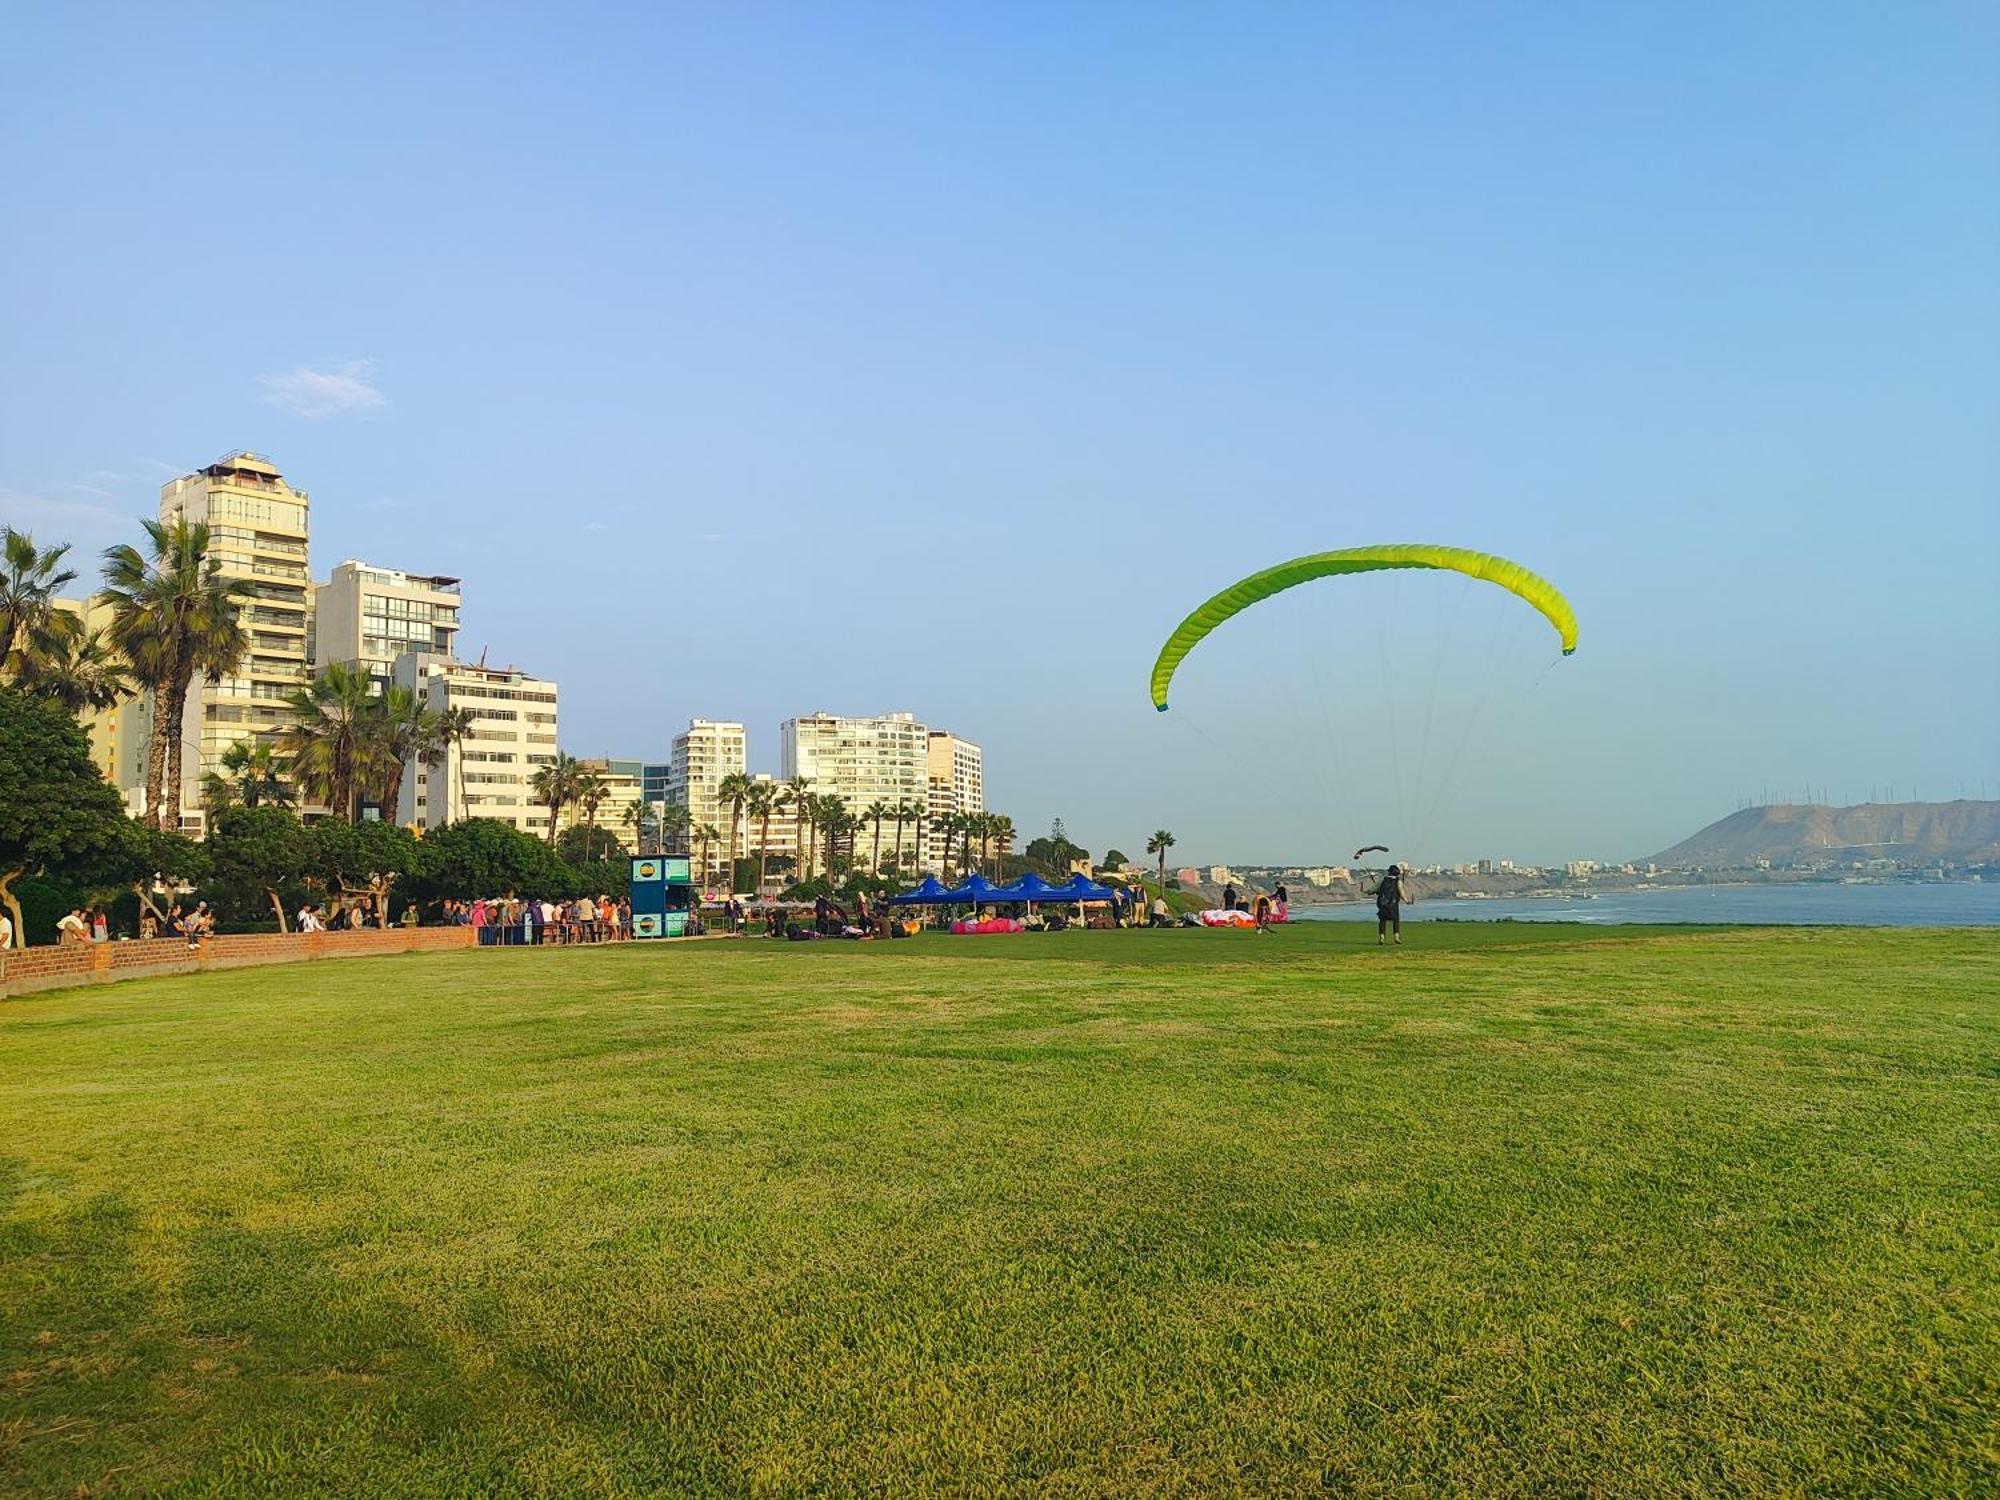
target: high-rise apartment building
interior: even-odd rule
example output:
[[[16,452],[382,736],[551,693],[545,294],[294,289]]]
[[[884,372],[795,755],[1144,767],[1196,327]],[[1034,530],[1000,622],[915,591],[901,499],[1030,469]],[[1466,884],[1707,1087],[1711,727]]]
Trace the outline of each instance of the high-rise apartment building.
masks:
[[[180,517],[209,526],[209,553],[223,575],[242,581],[243,605],[240,615],[249,648],[236,669],[213,683],[198,677],[188,696],[184,718],[183,825],[200,827],[198,783],[205,772],[216,771],[227,747],[246,739],[270,742],[292,719],[282,700],[309,677],[307,635],[311,585],[308,562],[310,496],[291,487],[268,457],[240,450],[162,486],[158,514],[164,523]]]
[[[930,819],[961,813],[985,812],[983,785],[983,753],[978,745],[944,730],[929,730],[927,751],[928,815]]]
[[[879,802],[891,808],[906,804],[929,808],[929,731],[908,712],[856,718],[820,713],[785,721],[781,728],[781,778],[805,777],[816,794],[840,796],[850,813],[860,817],[871,804]],[[922,866],[928,844],[928,829],[920,824],[905,845],[907,856]]]
[[[712,825],[722,833],[721,841],[710,850],[710,862],[717,865],[727,857],[728,827],[732,811],[722,804],[719,791],[723,778],[746,772],[746,734],[740,722],[693,719],[687,730],[672,741],[664,800],[686,807],[693,827]],[[743,844],[739,831],[739,853]]]
[[[548,835],[548,811],[536,801],[531,783],[536,768],[553,762],[558,752],[558,691],[556,683],[531,677],[514,667],[494,668],[460,662],[425,652],[407,652],[395,658],[392,680],[415,690],[426,705],[437,712],[460,707],[471,711],[476,725],[464,745],[450,747],[438,766],[412,765],[405,774],[397,816],[400,822],[423,829],[474,817],[489,817],[534,834]]]
[[[453,657],[461,604],[460,580],[451,577],[416,575],[349,560],[335,568],[329,580],[316,586],[313,595],[313,663],[316,671],[336,662],[365,666],[379,689],[392,681],[395,659],[406,652],[428,653],[447,658]]]

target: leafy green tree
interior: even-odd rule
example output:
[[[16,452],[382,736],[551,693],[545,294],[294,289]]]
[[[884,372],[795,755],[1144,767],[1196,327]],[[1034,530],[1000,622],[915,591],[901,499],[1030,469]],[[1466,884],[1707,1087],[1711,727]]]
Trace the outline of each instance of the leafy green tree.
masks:
[[[562,870],[546,844],[529,834],[494,819],[472,817],[431,831],[421,840],[419,864],[410,881],[411,890],[430,900],[544,894]]]
[[[579,869],[583,866],[615,861],[625,854],[625,847],[609,828],[596,828],[587,824],[577,824],[565,829],[557,839],[556,854],[564,862]]]
[[[154,694],[147,766],[145,817],[153,826],[170,830],[179,828],[184,710],[190,685],[197,673],[215,678],[235,669],[249,643],[238,613],[247,585],[221,574],[219,562],[208,555],[209,527],[177,517],[172,522],[143,521],[149,553],[121,544],[105,551],[103,598],[112,606],[111,640],[129,664],[133,679]]]
[[[423,855],[413,831],[388,820],[366,820],[352,825],[329,819],[315,824],[310,831],[309,860],[313,876],[342,898],[365,895],[372,899],[375,911],[385,920],[391,918],[390,899],[397,882],[419,868]]]
[[[300,893],[309,871],[314,851],[308,831],[291,810],[273,806],[227,808],[217,815],[205,841],[212,871],[206,887],[231,914],[244,918],[267,903],[281,933],[289,931],[286,906]]]
[[[87,736],[69,714],[12,689],[0,688],[0,903],[6,906],[24,946],[29,936],[13,886],[24,875],[94,870],[120,858],[130,849],[120,796],[94,766]]]
[[[151,912],[162,935],[166,934],[167,913],[154,897],[201,883],[211,877],[212,863],[207,846],[177,831],[165,832],[128,819],[126,829],[127,846],[124,875],[142,910]]]
[[[1114,848],[1107,851],[1100,863],[1103,869],[1114,871],[1124,869],[1130,862],[1127,856],[1121,851]]]

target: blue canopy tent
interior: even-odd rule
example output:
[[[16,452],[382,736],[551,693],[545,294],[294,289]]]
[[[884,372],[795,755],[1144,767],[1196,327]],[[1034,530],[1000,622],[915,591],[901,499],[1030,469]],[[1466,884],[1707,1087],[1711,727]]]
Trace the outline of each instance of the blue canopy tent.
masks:
[[[1028,872],[1004,889],[1014,893],[1010,898],[1030,902],[1061,899],[1057,893],[1058,889],[1034,872]]]
[[[915,889],[889,898],[886,904],[893,905],[943,904],[951,899],[948,891],[935,877],[927,875]]]
[[[1051,888],[1046,899],[1070,901],[1104,902],[1112,900],[1113,892],[1109,887],[1088,879],[1080,874],[1075,874],[1062,884]]]

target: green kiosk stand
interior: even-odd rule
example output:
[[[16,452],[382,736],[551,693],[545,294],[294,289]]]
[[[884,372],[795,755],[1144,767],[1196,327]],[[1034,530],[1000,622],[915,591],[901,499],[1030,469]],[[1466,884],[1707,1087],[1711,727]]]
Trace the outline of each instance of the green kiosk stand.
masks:
[[[632,856],[631,861],[630,892],[633,937],[643,939],[685,936],[698,898],[692,879],[689,855]]]

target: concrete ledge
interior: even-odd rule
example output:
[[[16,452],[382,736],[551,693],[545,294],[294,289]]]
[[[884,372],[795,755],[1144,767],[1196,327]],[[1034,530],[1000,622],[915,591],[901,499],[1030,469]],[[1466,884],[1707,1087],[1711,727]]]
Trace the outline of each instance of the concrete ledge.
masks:
[[[469,948],[476,945],[476,930],[468,927],[433,927],[295,934],[231,934],[204,938],[192,953],[183,938],[61,945],[0,952],[0,999],[47,990],[149,976],[293,962]]]

